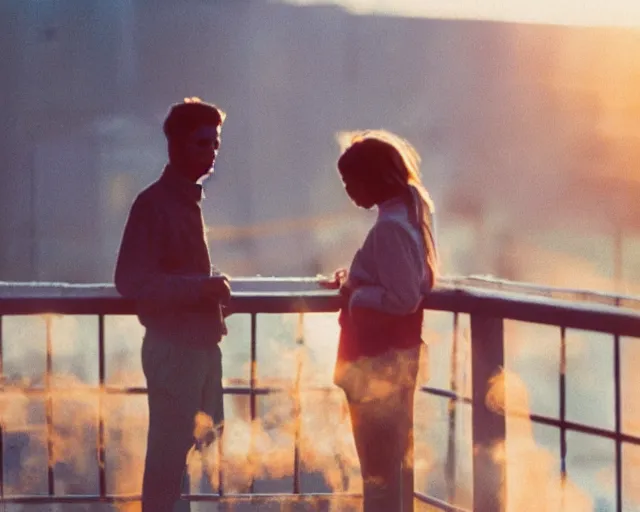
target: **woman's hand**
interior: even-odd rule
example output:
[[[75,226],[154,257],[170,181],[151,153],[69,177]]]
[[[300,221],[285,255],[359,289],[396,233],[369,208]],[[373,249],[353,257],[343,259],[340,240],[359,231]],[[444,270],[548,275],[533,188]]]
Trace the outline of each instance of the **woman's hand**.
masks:
[[[348,271],[345,269],[340,269],[336,271],[335,276],[336,282],[340,283],[339,288],[340,295],[348,302],[354,290],[353,283],[349,280]]]
[[[334,272],[333,278],[329,278],[322,276],[318,276],[318,281],[320,286],[326,289],[338,290],[342,288],[345,282],[347,281],[348,273],[347,269],[341,268]]]
[[[334,272],[334,275],[332,279],[326,278],[319,278],[319,285],[326,289],[338,290],[341,297],[342,297],[347,304],[354,290],[354,286],[350,281],[348,277],[348,270],[344,268],[340,268]]]

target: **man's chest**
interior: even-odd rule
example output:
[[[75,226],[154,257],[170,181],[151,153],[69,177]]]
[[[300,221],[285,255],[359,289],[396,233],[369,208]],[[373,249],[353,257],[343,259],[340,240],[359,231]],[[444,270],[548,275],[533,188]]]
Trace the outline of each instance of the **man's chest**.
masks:
[[[160,260],[164,271],[171,273],[190,274],[210,274],[210,261],[201,211],[197,208],[189,208],[181,207],[173,209],[165,215],[164,226],[162,230],[161,256]]]

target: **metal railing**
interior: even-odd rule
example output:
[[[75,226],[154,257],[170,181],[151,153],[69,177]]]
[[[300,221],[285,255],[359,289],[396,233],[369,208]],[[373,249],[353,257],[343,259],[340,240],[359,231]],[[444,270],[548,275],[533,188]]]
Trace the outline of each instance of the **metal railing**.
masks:
[[[454,345],[456,341],[459,314],[469,314],[471,322],[471,397],[466,397],[454,390],[422,386],[419,391],[470,405],[472,410],[473,474],[473,510],[488,512],[502,510],[505,475],[502,467],[491,455],[492,447],[505,440],[506,418],[486,403],[489,381],[503,369],[505,360],[504,320],[510,320],[559,327],[560,368],[558,372],[559,416],[555,418],[536,414],[527,414],[531,421],[558,428],[560,438],[561,474],[566,477],[567,432],[574,431],[613,440],[615,444],[615,469],[616,511],[622,511],[622,448],[625,443],[640,445],[640,438],[623,432],[620,360],[620,337],[640,337],[640,313],[632,308],[550,298],[530,291],[524,294],[485,289],[480,285],[459,284],[449,281],[444,289],[436,290],[424,299],[426,310],[451,312],[453,316]],[[4,425],[0,417],[0,500],[4,503],[32,503],[113,502],[135,500],[140,497],[108,494],[105,448],[105,428],[102,411],[104,397],[110,394],[143,394],[146,390],[141,387],[108,387],[105,368],[105,317],[112,315],[133,315],[135,310],[133,303],[120,297],[111,286],[8,284],[0,285],[0,376],[2,376],[2,319],[9,315],[94,315],[98,317],[98,387],[94,390],[98,395],[98,493],[93,495],[61,495],[56,493],[52,450],[53,414],[51,381],[53,348],[50,326],[47,322],[46,360],[44,388],[20,390],[26,393],[40,393],[45,397],[48,459],[46,495],[6,495],[4,491],[3,458]],[[614,404],[615,424],[613,429],[600,428],[566,420],[566,385],[565,372],[567,357],[566,329],[578,329],[611,334],[613,346]],[[335,293],[316,290],[314,280],[261,280],[235,280],[231,309],[233,313],[250,315],[250,367],[249,386],[226,387],[224,393],[249,396],[249,416],[252,422],[258,417],[256,398],[279,390],[257,385],[257,316],[266,313],[326,313],[339,311],[340,299]],[[330,499],[332,494],[307,495],[300,491],[300,452],[296,436],[293,458],[293,495],[299,498]],[[184,499],[196,501],[224,501],[227,497],[220,474],[217,494],[187,494]],[[415,491],[416,499],[444,510],[461,511],[462,507]],[[244,498],[253,502],[271,499],[269,495],[256,495],[252,484],[247,495],[232,495],[235,500]],[[626,301],[636,300],[627,296]]]

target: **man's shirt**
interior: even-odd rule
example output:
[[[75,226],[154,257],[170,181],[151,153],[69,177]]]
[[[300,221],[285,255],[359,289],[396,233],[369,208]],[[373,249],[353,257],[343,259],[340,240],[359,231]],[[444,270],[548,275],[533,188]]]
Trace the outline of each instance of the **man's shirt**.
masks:
[[[148,337],[197,348],[207,348],[218,342],[226,331],[220,305],[211,301],[206,303],[202,291],[202,282],[211,277],[211,265],[205,233],[201,205],[203,197],[202,186],[188,181],[167,166],[159,179],[139,194],[133,204],[126,224],[118,258],[115,275],[115,286],[123,296],[137,300],[138,306],[138,317],[146,328]]]

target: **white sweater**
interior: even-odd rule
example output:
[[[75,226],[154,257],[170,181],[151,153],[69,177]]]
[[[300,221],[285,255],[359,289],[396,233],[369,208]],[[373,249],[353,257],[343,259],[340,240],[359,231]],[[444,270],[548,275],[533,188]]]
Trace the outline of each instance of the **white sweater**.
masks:
[[[402,315],[415,312],[421,304],[423,295],[430,287],[430,271],[427,266],[424,242],[419,227],[410,221],[408,205],[401,198],[394,198],[379,205],[377,220],[369,232],[362,246],[354,256],[349,272],[348,283],[354,290],[348,307],[365,307],[389,313]]]

